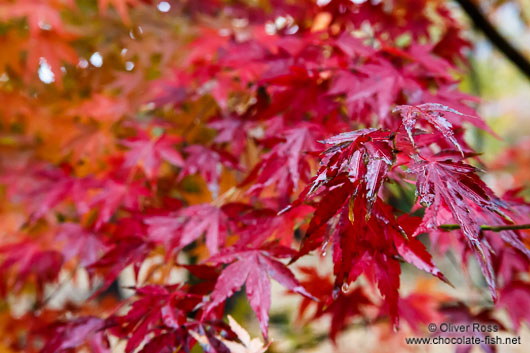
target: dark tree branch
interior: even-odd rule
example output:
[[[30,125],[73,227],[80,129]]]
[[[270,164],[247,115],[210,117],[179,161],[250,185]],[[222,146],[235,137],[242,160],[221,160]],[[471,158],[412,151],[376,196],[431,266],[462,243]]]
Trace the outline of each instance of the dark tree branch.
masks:
[[[498,231],[509,230],[513,230],[530,229],[530,224],[522,224],[520,225],[504,225],[500,226],[486,225],[481,225],[480,228],[482,230],[500,232]],[[439,228],[443,230],[452,230],[461,229],[460,225],[456,224],[443,224],[445,225],[440,225]]]
[[[475,26],[482,31],[489,40],[530,80],[530,61],[526,58],[503,37],[499,33],[493,26],[479,9],[475,5],[471,0],[456,0],[472,21]]]

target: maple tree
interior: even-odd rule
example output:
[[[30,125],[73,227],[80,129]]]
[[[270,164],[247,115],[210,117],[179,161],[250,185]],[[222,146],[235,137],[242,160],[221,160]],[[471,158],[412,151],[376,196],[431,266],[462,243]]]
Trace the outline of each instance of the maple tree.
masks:
[[[298,321],[306,323],[329,316],[332,342],[352,324],[398,329],[406,326],[423,334],[429,322],[494,322],[497,311],[507,311],[513,331],[530,322],[529,248],[530,206],[514,189],[497,196],[481,178],[483,162],[463,136],[472,127],[494,134],[474,110],[476,99],[457,90],[470,43],[446,2],[434,0],[394,1],[305,0],[231,1],[49,0],[1,0],[0,5],[0,185],[0,296],[0,352],[109,352],[119,346],[126,352],[189,352],[201,348],[207,352],[263,352],[275,344],[254,339],[229,315],[231,298],[242,293],[257,318],[264,340],[268,341],[271,278],[300,299]],[[462,271],[467,273],[469,262],[477,262],[483,277],[472,284],[485,305],[469,303],[424,287],[405,295],[400,289],[403,262],[452,285],[434,262],[451,251],[457,254]],[[87,291],[81,301],[71,298],[52,304],[60,288],[86,281]],[[135,282],[126,298],[116,287],[126,269],[132,269]],[[332,262],[332,273],[325,274],[299,261],[312,257]]]

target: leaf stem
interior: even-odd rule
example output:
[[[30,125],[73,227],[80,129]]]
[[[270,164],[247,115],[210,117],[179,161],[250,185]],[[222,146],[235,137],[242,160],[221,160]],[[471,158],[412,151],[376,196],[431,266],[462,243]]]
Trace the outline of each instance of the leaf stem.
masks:
[[[530,229],[530,224],[523,224],[517,225],[513,224],[515,225],[503,225],[499,226],[489,225],[481,225],[480,228],[482,230],[492,231],[497,232],[505,230],[511,230]],[[456,224],[443,224],[445,225],[440,225],[439,228],[443,230],[452,230],[461,229],[460,225]]]

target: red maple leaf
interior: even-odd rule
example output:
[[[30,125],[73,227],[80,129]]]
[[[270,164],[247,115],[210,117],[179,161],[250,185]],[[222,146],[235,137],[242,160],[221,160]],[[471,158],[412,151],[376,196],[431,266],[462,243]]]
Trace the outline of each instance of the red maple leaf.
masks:
[[[79,257],[79,264],[84,267],[96,262],[102,253],[108,248],[96,233],[84,228],[79,224],[75,223],[62,223],[60,226],[56,236],[57,241],[65,244],[62,248],[61,247],[65,262],[74,257]]]
[[[226,263],[230,263],[221,273],[218,279],[211,297],[211,301],[208,307],[207,312],[216,307],[237,291],[245,284],[246,286],[246,292],[250,305],[254,311],[260,323],[261,330],[264,336],[267,337],[269,316],[268,315],[271,301],[270,294],[270,281],[269,277],[271,277],[288,289],[305,296],[312,297],[296,279],[290,270],[281,262],[273,258],[275,251],[269,252],[257,249],[250,250],[242,250],[230,253],[222,253],[210,258],[208,261],[215,264]]]
[[[173,137],[163,134],[159,137],[151,138],[145,133],[140,133],[140,135],[134,138],[123,141],[122,144],[131,149],[125,154],[124,167],[129,168],[138,166],[143,169],[148,179],[151,179],[156,176],[162,161],[164,160],[175,166],[180,167],[184,166],[184,161],[182,157],[175,147],[176,143],[180,142],[179,138]]]
[[[225,151],[217,150],[200,145],[190,145],[183,150],[187,153],[186,161],[178,178],[183,178],[188,175],[199,174],[203,177],[207,184],[210,191],[216,198],[219,187],[219,181],[223,164],[224,165],[236,169],[241,169],[235,157]]]
[[[90,177],[82,178],[78,178],[70,175],[70,167],[66,165],[61,168],[51,167],[43,168],[40,166],[26,166],[21,170],[12,170],[10,174],[2,178],[6,182],[11,185],[10,192],[28,203],[28,206],[31,214],[30,218],[33,222],[50,213],[53,209],[57,207],[67,200],[72,200],[76,207],[78,212],[82,213],[88,211],[88,203],[86,199],[86,191],[98,185],[97,181]]]
[[[158,216],[147,218],[145,221],[148,226],[148,231],[151,239],[165,243],[170,253],[175,248],[179,250],[188,245],[204,234],[206,238],[206,245],[211,255],[216,254],[221,246],[223,245],[227,235],[226,223],[227,219],[222,210],[209,204],[202,204],[188,207],[180,210],[169,216]]]
[[[396,107],[394,111],[399,111],[403,118],[403,124],[407,132],[412,143],[414,144],[414,140],[412,132],[418,119],[422,119],[430,124],[446,138],[464,155],[461,145],[455,136],[453,124],[450,122],[455,120],[455,117],[478,119],[477,117],[472,116],[461,113],[453,109],[443,105],[435,103],[427,103],[416,106],[406,106],[404,105]]]
[[[97,274],[102,275],[104,280],[102,286],[91,296],[93,297],[107,289],[123,270],[126,266],[133,265],[137,278],[141,264],[148,254],[152,247],[151,243],[146,242],[142,239],[138,237],[129,235],[118,237],[106,253],[97,261],[88,266],[87,271],[92,278]]]
[[[439,158],[434,156],[427,160],[420,160],[411,167],[410,171],[418,176],[416,184],[419,202],[423,205],[428,207],[422,222],[414,234],[432,229],[440,225],[437,219],[441,209],[448,208],[454,219],[459,225],[468,242],[469,246],[476,254],[489,287],[492,297],[496,300],[496,289],[493,270],[489,257],[489,252],[480,241],[479,234],[480,229],[477,217],[468,211],[476,205],[492,213],[501,212],[495,198],[492,197],[493,193],[476,174],[477,169],[462,162],[455,162],[448,160],[442,154]]]
[[[41,352],[46,353],[66,352],[78,348],[84,344],[89,347],[94,351],[101,353],[110,352],[108,340],[102,330],[105,325],[105,321],[99,318],[90,316],[82,317],[54,325],[52,328],[47,328],[49,337]]]
[[[301,320],[311,305],[317,307],[310,319],[313,320],[327,315],[331,316],[331,324],[329,334],[332,341],[336,343],[336,338],[339,333],[347,327],[348,323],[357,317],[362,316],[366,314],[366,309],[370,308],[374,305],[364,291],[362,287],[350,288],[344,291],[335,289],[330,275],[320,275],[314,267],[301,267],[300,270],[305,276],[304,280],[300,282],[308,291],[308,292],[319,300],[317,301],[307,297],[303,297],[299,308],[298,319]]]
[[[506,309],[510,317],[515,331],[519,331],[521,323],[526,322],[528,326],[530,323],[530,309],[529,305],[530,293],[530,284],[526,282],[516,280],[511,282],[501,290],[500,297],[498,305]]]
[[[98,215],[94,227],[98,229],[110,220],[110,219],[120,207],[133,211],[139,210],[141,196],[146,196],[150,193],[144,186],[137,182],[126,183],[117,178],[106,178],[93,196],[88,197],[88,204],[90,208],[98,208]]]
[[[38,298],[43,294],[44,286],[47,283],[56,280],[63,264],[63,256],[58,251],[44,249],[38,244],[26,240],[20,242],[4,245],[0,247],[0,277],[2,280],[0,283],[0,294],[5,295],[9,285],[13,285],[9,290],[17,293],[28,280],[35,279]]]
[[[279,195],[287,195],[297,188],[300,180],[308,181],[310,169],[305,152],[310,152],[316,150],[316,145],[315,140],[321,132],[318,126],[309,126],[300,128],[283,130],[282,135],[282,141],[274,145],[268,153],[264,154],[261,161],[255,166],[253,170],[245,180],[243,185],[253,182],[252,187],[247,191],[252,194],[258,194],[266,187],[270,185],[276,185]]]

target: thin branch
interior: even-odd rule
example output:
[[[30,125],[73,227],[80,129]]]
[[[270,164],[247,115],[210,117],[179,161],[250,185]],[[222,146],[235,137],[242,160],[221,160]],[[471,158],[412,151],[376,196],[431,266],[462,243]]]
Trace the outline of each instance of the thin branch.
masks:
[[[494,45],[530,80],[530,61],[526,58],[502,36],[500,34],[471,0],[456,0],[472,21],[475,26],[480,29],[491,42]]]
[[[522,224],[520,225],[503,225],[499,226],[489,225],[482,225],[481,224],[480,229],[484,231],[492,231],[497,232],[505,230],[513,230],[530,229],[530,224]],[[443,230],[452,230],[461,229],[460,225],[456,224],[443,224],[445,225],[440,225],[439,228]]]
[[[38,301],[34,303],[33,310],[35,311],[40,309],[46,306],[68,283],[70,283],[77,270],[77,267],[68,272],[67,276],[64,280],[57,284],[57,285],[48,296],[41,301]]]

